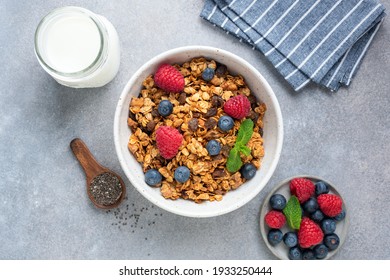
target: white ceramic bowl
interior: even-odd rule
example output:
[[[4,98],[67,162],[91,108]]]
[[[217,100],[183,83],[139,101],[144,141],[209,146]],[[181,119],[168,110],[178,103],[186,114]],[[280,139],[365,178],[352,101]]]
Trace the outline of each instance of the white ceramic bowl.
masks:
[[[281,112],[277,99],[268,83],[256,69],[243,59],[231,53],[218,48],[201,46],[191,46],[173,49],[156,56],[144,64],[131,78],[124,88],[117,105],[114,123],[114,138],[116,150],[121,166],[131,183],[143,196],[156,205],[170,212],[184,216],[193,217],[209,217],[221,215],[237,209],[247,203],[259,193],[270,179],[277,165],[281,153],[283,138],[283,125]],[[264,119],[264,143],[265,155],[262,161],[262,166],[253,179],[248,181],[236,190],[228,192],[220,202],[206,202],[199,204],[182,199],[173,201],[164,198],[161,194],[159,188],[153,188],[144,183],[144,174],[140,165],[129,151],[127,145],[131,132],[127,124],[129,105],[132,97],[137,97],[141,89],[143,80],[149,75],[154,73],[161,63],[180,64],[190,60],[195,57],[204,57],[215,60],[226,65],[230,73],[242,75],[250,88],[257,98],[266,104],[267,110]]]

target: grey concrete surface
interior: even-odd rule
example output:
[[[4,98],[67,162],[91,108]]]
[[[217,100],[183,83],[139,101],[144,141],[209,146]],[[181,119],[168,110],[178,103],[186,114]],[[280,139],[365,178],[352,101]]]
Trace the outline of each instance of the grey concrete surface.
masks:
[[[275,259],[261,239],[259,227],[259,209],[264,198],[272,187],[284,178],[303,173],[324,177],[337,185],[349,206],[350,228],[345,244],[333,259],[390,259],[390,224],[388,220],[390,213],[390,140],[389,96],[390,80],[390,22],[387,18],[374,40],[351,86],[332,94],[314,86],[310,86],[298,93],[294,93],[263,56],[200,18],[203,1],[189,0],[149,1],[64,1],[56,0],[50,1],[2,0],[0,6],[0,208],[0,259]],[[124,176],[115,153],[113,138],[113,123],[115,107],[122,89],[133,73],[145,62],[154,56],[169,49],[187,45],[208,45],[225,49],[242,57],[254,65],[270,83],[280,103],[284,119],[285,135],[283,150],[278,167],[264,190],[245,206],[232,213],[210,219],[195,219],[178,216],[155,207],[135,190],[126,178],[128,198],[118,210],[108,212],[96,209],[88,200],[85,189],[85,176],[69,148],[70,141],[76,137],[82,138],[100,162]],[[113,23],[119,33],[122,50],[120,71],[111,83],[100,89],[71,89],[58,84],[44,72],[35,58],[33,48],[33,35],[39,20],[52,9],[67,5],[78,5],[105,16]],[[385,6],[390,9],[390,0],[382,0]]]

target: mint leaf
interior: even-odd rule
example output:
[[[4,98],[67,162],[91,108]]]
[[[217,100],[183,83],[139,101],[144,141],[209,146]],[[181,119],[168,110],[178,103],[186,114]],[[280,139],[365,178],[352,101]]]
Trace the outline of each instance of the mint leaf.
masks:
[[[241,168],[242,164],[242,163],[240,156],[239,151],[235,146],[234,148],[230,150],[228,159],[227,160],[227,170],[232,173],[236,172]]]
[[[238,132],[236,141],[236,145],[240,145],[244,146],[248,143],[252,136],[253,132],[254,123],[253,122],[251,119],[245,119],[241,124]]]
[[[251,151],[249,147],[245,146],[239,146],[239,148],[238,148],[240,152],[246,156],[249,156],[251,153]]]
[[[231,149],[227,161],[227,167],[228,171],[233,173],[239,170],[243,164],[240,156],[240,152],[246,156],[250,156],[251,152],[250,148],[246,146],[252,136],[254,123],[251,119],[245,119],[240,125],[237,136],[235,144],[233,149]]]
[[[292,195],[287,203],[287,204],[283,210],[283,212],[286,218],[288,224],[291,229],[296,229],[297,231],[300,227],[301,220],[302,216],[302,212],[300,204],[298,199],[294,194],[293,197]]]

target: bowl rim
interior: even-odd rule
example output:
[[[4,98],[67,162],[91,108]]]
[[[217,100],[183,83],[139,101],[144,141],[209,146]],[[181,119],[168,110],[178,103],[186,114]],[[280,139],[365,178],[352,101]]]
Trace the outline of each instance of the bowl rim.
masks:
[[[305,174],[298,175],[292,176],[281,181],[274,185],[264,199],[262,204],[260,208],[260,217],[259,222],[260,232],[262,236],[264,242],[273,255],[279,259],[288,260],[288,258],[286,258],[282,255],[268,242],[266,228],[263,215],[265,210],[268,209],[268,204],[271,197],[276,191],[281,188],[295,178],[306,178],[310,180],[321,181],[326,183],[333,189],[332,192],[340,196],[342,200],[343,204],[343,208],[347,214],[343,221],[342,236],[339,236],[340,240],[339,246],[335,250],[329,251],[328,255],[323,259],[325,260],[329,259],[339,252],[339,250],[343,245],[345,243],[347,234],[349,229],[350,221],[349,213],[347,208],[346,202],[341,192],[337,189],[335,184],[327,179],[317,176]]]
[[[215,47],[194,45],[170,49],[155,56],[143,64],[130,78],[123,89],[118,101],[116,108],[114,120],[114,141],[116,153],[122,169],[126,176],[137,191],[143,195],[147,199],[155,205],[165,210],[175,214],[187,217],[202,218],[213,217],[229,213],[239,208],[247,203],[255,197],[263,189],[270,179],[274,172],[278,163],[281,154],[284,135],[283,124],[283,120],[279,103],[274,92],[269,84],[256,68],[242,58],[228,51]],[[257,76],[265,89],[274,106],[277,122],[277,134],[278,136],[275,150],[276,152],[271,163],[268,171],[263,178],[263,187],[253,194],[242,199],[228,207],[216,211],[212,211],[205,213],[195,213],[181,209],[169,207],[168,205],[160,203],[145,191],[140,188],[134,181],[125,163],[125,158],[121,151],[119,132],[120,124],[120,117],[123,106],[127,106],[124,102],[131,86],[140,75],[148,68],[152,65],[158,63],[163,63],[166,58],[181,53],[190,51],[217,53],[231,58],[242,64]]]

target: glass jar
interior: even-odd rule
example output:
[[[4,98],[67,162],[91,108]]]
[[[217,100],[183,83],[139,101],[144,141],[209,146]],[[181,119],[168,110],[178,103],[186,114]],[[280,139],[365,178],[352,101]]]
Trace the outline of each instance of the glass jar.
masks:
[[[103,86],[111,81],[115,76],[119,70],[120,58],[120,49],[118,35],[114,27],[105,17],[95,14],[88,10],[80,7],[70,6],[56,9],[51,12],[42,19],[37,28],[35,34],[35,53],[39,62],[45,71],[49,74],[59,83],[66,86],[76,88],[99,87]]]

